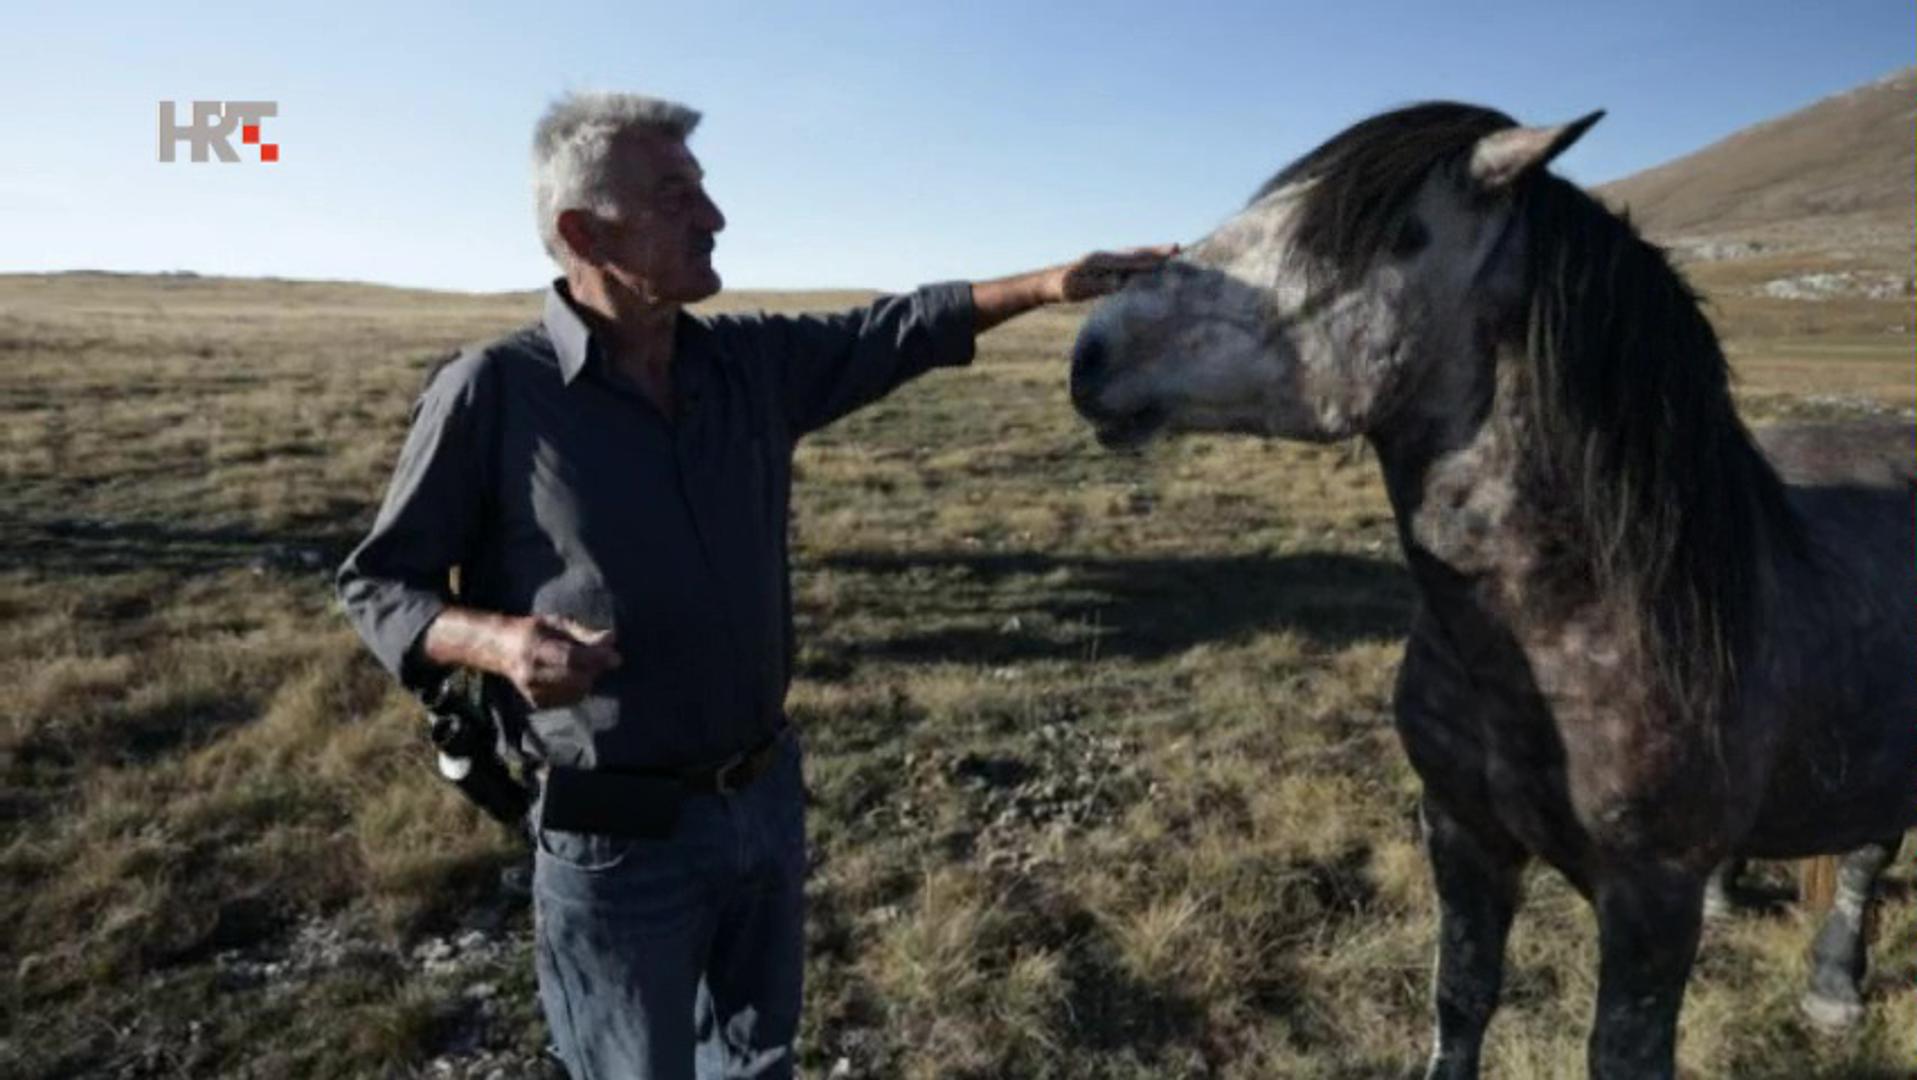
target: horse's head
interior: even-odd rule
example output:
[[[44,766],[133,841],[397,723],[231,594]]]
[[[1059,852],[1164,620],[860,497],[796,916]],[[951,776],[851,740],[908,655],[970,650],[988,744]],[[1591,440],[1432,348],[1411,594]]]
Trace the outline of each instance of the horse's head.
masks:
[[[1378,116],[1350,128],[1276,175],[1242,211],[1156,274],[1135,281],[1096,307],[1078,338],[1073,357],[1072,399],[1108,445],[1140,442],[1159,430],[1248,432],[1324,442],[1375,431],[1407,397],[1443,377],[1445,364],[1510,316],[1523,288],[1522,223],[1516,206],[1526,178],[1544,168],[1602,114],[1554,127],[1523,127],[1493,110],[1438,102]]]

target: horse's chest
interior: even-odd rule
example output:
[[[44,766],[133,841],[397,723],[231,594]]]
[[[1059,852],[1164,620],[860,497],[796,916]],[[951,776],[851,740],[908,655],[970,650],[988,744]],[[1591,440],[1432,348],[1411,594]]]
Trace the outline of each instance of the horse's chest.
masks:
[[[1567,742],[1555,716],[1540,707],[1536,699],[1504,694],[1493,688],[1477,694],[1467,721],[1474,726],[1481,752],[1470,779],[1491,818],[1529,851],[1573,874],[1583,857],[1585,830],[1578,792],[1588,784],[1588,756]]]
[[[1649,698],[1650,677],[1599,621],[1574,619],[1545,634],[1527,634],[1507,626],[1503,644],[1464,655],[1451,654],[1442,665],[1408,654],[1406,679],[1401,690],[1401,729],[1408,752],[1429,789],[1451,804],[1467,803],[1532,852],[1577,878],[1593,847],[1666,850],[1686,845],[1679,820],[1660,816],[1688,771],[1686,748]]]

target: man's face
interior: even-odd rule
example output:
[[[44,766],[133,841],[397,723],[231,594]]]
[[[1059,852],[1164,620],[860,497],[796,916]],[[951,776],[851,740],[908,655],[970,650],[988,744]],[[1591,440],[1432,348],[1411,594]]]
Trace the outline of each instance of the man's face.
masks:
[[[703,188],[703,169],[682,141],[656,136],[638,136],[625,139],[614,152],[621,219],[608,224],[606,241],[599,255],[605,271],[628,288],[656,303],[693,303],[718,293],[722,281],[711,263],[716,233],[724,228],[725,218]]]

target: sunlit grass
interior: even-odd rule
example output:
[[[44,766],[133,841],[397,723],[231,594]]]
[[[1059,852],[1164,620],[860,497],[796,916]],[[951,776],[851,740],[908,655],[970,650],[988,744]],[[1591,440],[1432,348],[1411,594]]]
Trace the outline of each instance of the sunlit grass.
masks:
[[[1374,463],[1359,450],[1196,437],[1125,456],[1098,451],[1065,402],[1062,359],[1079,311],[1034,315],[988,336],[972,370],[940,373],[819,436],[800,451],[795,511],[799,676],[790,703],[809,743],[813,863],[804,1067],[822,1076],[843,1056],[861,1076],[1395,1076],[1414,1070],[1427,1043],[1432,904],[1413,814],[1416,786],[1389,726],[1389,690],[1411,601]],[[180,1075],[403,1075],[441,1050],[461,993],[394,959],[303,976],[276,994],[222,984],[211,958],[325,919],[397,950],[491,900],[518,847],[433,778],[416,709],[366,657],[332,604],[326,572],[369,522],[425,368],[446,350],[530,318],[536,297],[411,293],[354,286],[72,276],[0,279],[0,678],[6,833],[0,839],[0,961],[13,977],[0,1062],[9,1076],[111,1073],[157,1040]],[[1681,1061],[1692,1076],[1906,1076],[1917,1056],[1917,910],[1906,867],[1883,918],[1866,1029],[1841,1043],[1813,1039],[1793,1014],[1809,928],[1787,914],[1712,927],[1685,1015]],[[1515,1078],[1581,1075],[1595,950],[1589,910],[1553,874],[1537,873],[1512,943],[1508,1004],[1491,1028],[1490,1073]],[[1908,406],[1908,339],[1830,336],[1827,352],[1759,335],[1738,338],[1746,402],[1758,417],[1856,411],[1844,394]],[[523,950],[504,993],[522,1046],[543,1044]],[[743,296],[734,306],[787,305],[789,298]]]

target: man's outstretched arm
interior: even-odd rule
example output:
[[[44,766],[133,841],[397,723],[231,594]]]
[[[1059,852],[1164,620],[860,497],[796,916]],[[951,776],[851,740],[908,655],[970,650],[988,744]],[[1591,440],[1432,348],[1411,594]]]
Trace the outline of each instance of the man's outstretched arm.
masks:
[[[975,332],[981,333],[1017,315],[1047,304],[1090,300],[1116,291],[1134,276],[1156,270],[1179,250],[1175,244],[1108,252],[1096,252],[1069,263],[1014,276],[972,284]]]
[[[1091,299],[1115,291],[1133,276],[1155,270],[1178,249],[1173,245],[1109,253],[1095,253],[1065,264],[997,280],[976,283],[948,282],[925,286],[911,293],[881,298],[872,305],[829,316],[766,316],[778,337],[766,368],[782,373],[778,399],[784,402],[794,438],[816,429],[877,398],[932,367],[964,365],[973,358],[976,335],[1023,312],[1051,303]]]

